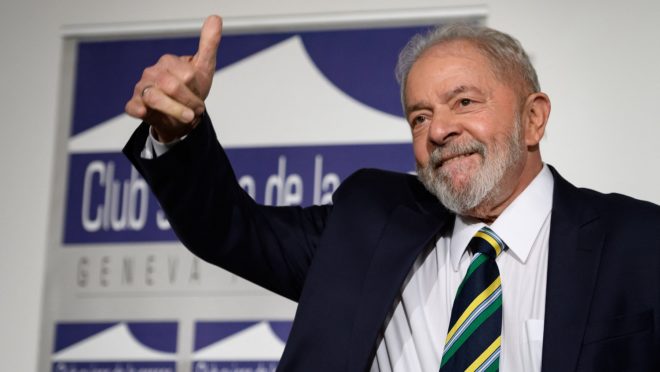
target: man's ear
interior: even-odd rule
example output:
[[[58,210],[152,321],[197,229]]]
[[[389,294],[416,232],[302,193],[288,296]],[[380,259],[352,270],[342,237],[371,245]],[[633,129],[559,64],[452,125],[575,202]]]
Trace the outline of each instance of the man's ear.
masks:
[[[543,137],[551,109],[550,99],[545,93],[537,92],[528,96],[525,102],[522,115],[525,142],[528,147],[533,147],[537,146]]]

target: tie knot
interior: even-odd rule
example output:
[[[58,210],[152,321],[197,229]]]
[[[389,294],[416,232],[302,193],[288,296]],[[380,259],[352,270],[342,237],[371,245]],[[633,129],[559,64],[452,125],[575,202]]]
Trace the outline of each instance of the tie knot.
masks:
[[[507,245],[503,242],[495,232],[486,226],[478,231],[468,244],[468,248],[473,254],[478,253],[484,254],[494,259],[503,251],[508,249]]]

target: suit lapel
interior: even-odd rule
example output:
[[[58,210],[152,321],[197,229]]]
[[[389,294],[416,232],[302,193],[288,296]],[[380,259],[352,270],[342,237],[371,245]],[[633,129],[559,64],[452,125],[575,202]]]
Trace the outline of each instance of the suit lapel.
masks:
[[[450,214],[440,206],[434,198],[421,205],[400,205],[393,210],[373,256],[362,291],[362,299],[357,311],[353,328],[348,366],[348,371],[359,371],[368,370],[375,354],[381,334],[401,292],[403,284],[415,260],[437,235],[452,219]]]
[[[585,329],[587,322],[600,259],[601,250],[604,240],[604,233],[597,213],[589,206],[585,197],[580,195],[579,190],[563,179],[555,170],[551,168],[555,181],[550,233],[544,333],[542,360],[542,371],[572,371],[576,369]]]

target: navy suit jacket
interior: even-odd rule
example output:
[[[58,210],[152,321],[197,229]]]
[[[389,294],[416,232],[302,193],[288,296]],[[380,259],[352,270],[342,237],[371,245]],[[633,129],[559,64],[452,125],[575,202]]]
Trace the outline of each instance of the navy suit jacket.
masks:
[[[207,117],[184,141],[157,159],[149,160],[140,158],[149,127],[142,123],[123,150],[150,185],[165,211],[174,230],[185,246],[204,260],[222,267],[270,290],[298,302],[294,323],[279,367],[281,371],[364,371],[369,369],[380,339],[414,261],[441,234],[450,231],[454,218],[413,176],[377,170],[361,170],[346,179],[334,194],[332,206],[294,207],[268,207],[257,205],[238,185],[228,160],[218,141]],[[555,182],[551,223],[542,365],[542,371],[660,371],[660,239],[660,207],[620,195],[606,195],[572,186],[552,169]]]

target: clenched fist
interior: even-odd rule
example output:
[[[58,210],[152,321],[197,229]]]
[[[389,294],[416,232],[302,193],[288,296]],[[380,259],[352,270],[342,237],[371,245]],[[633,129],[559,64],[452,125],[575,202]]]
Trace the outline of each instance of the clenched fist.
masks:
[[[194,56],[183,56],[165,55],[160,58],[156,64],[145,69],[140,79],[135,86],[132,98],[126,104],[125,109],[128,114],[136,118],[141,119],[151,125],[160,142],[169,142],[188,133],[194,128],[205,109],[204,101],[209,93],[215,71],[217,53],[222,31],[222,19],[216,15],[207,17],[201,30],[198,50]]]

